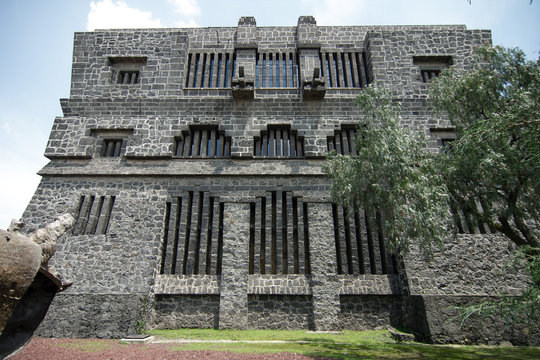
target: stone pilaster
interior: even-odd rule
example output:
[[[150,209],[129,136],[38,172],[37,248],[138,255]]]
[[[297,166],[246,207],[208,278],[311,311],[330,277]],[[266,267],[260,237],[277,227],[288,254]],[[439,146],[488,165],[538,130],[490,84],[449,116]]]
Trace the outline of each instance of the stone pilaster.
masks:
[[[247,323],[248,315],[247,311],[248,301],[247,291],[248,283],[248,264],[249,258],[248,251],[250,211],[250,207],[248,203],[225,203],[223,219],[223,249],[219,316],[219,328],[230,328],[243,329],[247,328]]]
[[[256,63],[257,43],[257,30],[255,18],[251,17],[241,17],[238,24],[237,34],[235,46],[236,62],[234,75],[232,83],[233,96],[238,99],[252,99],[254,96],[254,90]]]
[[[324,97],[326,89],[319,58],[320,49],[319,32],[315,19],[311,16],[300,16],[298,22],[297,29],[300,78],[300,82],[304,99],[320,99]]]
[[[333,220],[331,204],[327,203],[308,203],[310,248],[312,279],[312,297],[314,313],[314,321],[315,329],[319,331],[330,330],[336,330],[340,328],[339,323],[338,316],[340,309],[339,287],[340,285],[337,275],[336,253],[334,241],[333,226]]]

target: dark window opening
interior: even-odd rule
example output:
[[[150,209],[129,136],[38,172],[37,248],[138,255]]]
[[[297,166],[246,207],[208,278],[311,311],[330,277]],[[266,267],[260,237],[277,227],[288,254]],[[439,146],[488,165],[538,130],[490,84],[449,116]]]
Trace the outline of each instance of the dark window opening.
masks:
[[[298,81],[298,62],[296,57],[296,53],[292,52],[280,53],[261,53],[257,53],[256,59],[255,78],[255,87],[260,88],[288,88],[297,87]]]
[[[219,198],[212,196],[207,192],[188,191],[181,196],[175,197],[166,203],[160,273],[165,274],[172,274],[195,275],[199,274],[212,275],[220,275],[223,239],[223,203],[219,202]]]
[[[453,64],[453,60],[451,56],[413,56],[413,64],[418,66],[420,69],[420,80],[424,83],[429,83],[435,78],[439,76],[443,70]]]
[[[233,70],[235,55],[232,53],[213,53],[192,53],[188,54],[185,75],[185,86],[188,88],[226,88],[230,87],[233,74]]]
[[[73,235],[102,235],[106,233],[108,229],[112,211],[115,200],[115,196],[103,196],[85,195],[80,198],[76,220],[72,232]]]
[[[122,149],[123,140],[121,139],[103,139],[103,142],[101,152],[101,156],[104,157],[120,157]]]
[[[303,202],[301,197],[294,196],[292,192],[286,191],[271,191],[262,197],[258,197],[255,203],[251,203],[250,208],[249,274],[310,274],[309,253],[309,239],[307,223],[307,204]]]
[[[421,70],[421,74],[422,80],[424,83],[428,83],[429,82],[434,78],[439,76],[441,72],[441,70]]]
[[[138,83],[139,79],[139,71],[119,71],[118,81],[118,84],[134,84]]]
[[[254,155],[264,157],[280,157],[291,158],[304,157],[304,138],[298,135],[296,130],[291,130],[289,126],[269,126],[267,130],[261,131],[261,135],[254,138]]]
[[[364,52],[321,52],[319,59],[321,72],[325,79],[328,88],[361,88],[370,83],[368,76],[368,67],[366,63]]]
[[[327,148],[328,152],[335,151],[339,154],[344,155],[348,155],[357,156],[358,152],[356,146],[356,125],[342,125],[340,130],[335,130],[333,136],[327,137]]]
[[[188,158],[226,158],[230,157],[230,152],[231,138],[226,136],[224,131],[219,131],[218,126],[190,126],[189,130],[182,132],[182,136],[175,138],[174,156]]]
[[[380,213],[360,210],[354,210],[334,203],[332,206],[332,211],[337,262],[337,270],[338,274],[347,274],[351,275],[366,274],[393,274],[397,273],[394,255],[387,251],[382,228],[382,217]]]

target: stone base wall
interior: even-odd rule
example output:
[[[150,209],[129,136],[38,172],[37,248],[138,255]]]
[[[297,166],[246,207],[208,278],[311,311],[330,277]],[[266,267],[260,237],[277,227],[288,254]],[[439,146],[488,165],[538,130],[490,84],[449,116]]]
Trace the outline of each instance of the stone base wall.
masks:
[[[152,329],[198,328],[217,328],[219,315],[219,295],[157,295],[155,299],[154,307],[151,313],[151,319],[148,327]]]
[[[258,329],[285,329],[290,330],[313,329],[313,308],[311,296],[299,295],[248,295],[248,327]]]
[[[515,345],[540,345],[540,337],[530,326],[524,318],[514,321],[502,319],[496,314],[484,318],[477,315],[471,315],[461,327],[458,308],[481,303],[485,301],[497,301],[498,297],[476,296],[446,296],[434,295],[432,296],[412,296],[406,299],[409,318],[408,318],[406,326],[417,335],[417,340],[435,343],[454,343],[473,344],[478,343],[495,345],[507,341]]]
[[[340,295],[341,310],[339,315],[339,319],[344,329],[355,330],[367,330],[377,328],[400,327],[404,324],[404,315],[402,303],[402,296],[397,295],[375,296],[360,296]]]
[[[143,319],[144,315],[141,308],[147,298],[142,295],[131,294],[125,295],[64,294],[60,293],[54,299],[44,320],[34,335],[43,337],[96,338],[120,338],[135,333],[135,325],[138,318]]]

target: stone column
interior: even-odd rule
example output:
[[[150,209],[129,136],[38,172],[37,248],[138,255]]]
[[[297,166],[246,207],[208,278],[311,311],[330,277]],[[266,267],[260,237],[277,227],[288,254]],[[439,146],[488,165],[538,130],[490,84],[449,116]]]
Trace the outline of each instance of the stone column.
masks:
[[[321,331],[334,330],[340,330],[338,315],[340,310],[339,285],[339,280],[337,274],[336,252],[334,239],[332,207],[330,203],[308,203],[308,209],[309,219],[308,223],[312,279],[312,297],[314,313],[314,320],[315,330]]]
[[[222,266],[220,299],[219,322],[219,328],[228,328],[247,329],[248,301],[247,290],[249,258],[248,254],[249,248],[249,235],[250,205],[247,203],[224,203],[223,226],[223,245]]]
[[[251,17],[241,17],[238,24],[235,48],[236,62],[234,74],[232,81],[232,88],[233,96],[237,99],[252,99],[254,95],[256,61],[257,47],[257,30],[255,18]]]
[[[302,16],[298,18],[297,31],[298,45],[297,43],[300,78],[300,85],[304,99],[323,99],[326,89],[319,58],[320,50],[319,31],[314,17],[310,16]]]

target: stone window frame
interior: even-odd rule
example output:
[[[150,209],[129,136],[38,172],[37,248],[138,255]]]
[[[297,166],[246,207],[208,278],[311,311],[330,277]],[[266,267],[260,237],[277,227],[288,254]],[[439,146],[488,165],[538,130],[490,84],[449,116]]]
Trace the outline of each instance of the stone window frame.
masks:
[[[441,151],[448,151],[449,147],[448,148],[449,144],[457,138],[456,131],[452,126],[447,128],[430,128],[429,130],[431,138],[435,138],[436,144]]]
[[[173,157],[183,159],[223,159],[231,157],[231,146],[232,140],[230,136],[226,136],[224,130],[220,130],[219,125],[215,124],[203,124],[199,125],[189,125],[188,129],[182,131],[180,135],[174,137]],[[199,142],[199,150],[197,155],[193,155],[193,148],[197,142]],[[190,155],[184,155],[186,146],[190,148]],[[201,135],[206,135],[207,143],[205,146],[201,141],[205,137]],[[215,134],[215,141],[212,140],[212,134]],[[193,136],[197,134],[198,140]],[[184,143],[188,140],[189,144]],[[203,150],[206,154],[202,154]]]
[[[91,132],[96,139],[95,156],[97,158],[111,160],[121,159],[125,156],[126,150],[128,144],[129,138],[133,133],[133,129],[92,129]]]
[[[305,139],[303,135],[300,135],[298,130],[292,128],[291,124],[268,124],[265,129],[261,129],[259,133],[253,138],[254,158],[261,159],[263,158],[268,159],[296,159],[305,158]],[[271,146],[268,142],[271,138],[273,142],[277,139],[272,137],[271,132],[279,131],[283,132],[284,130],[288,132],[287,137],[288,141],[285,146],[285,142],[280,143],[280,153],[287,152],[287,155],[277,155],[277,143],[274,147],[274,152],[270,151],[270,154],[263,154],[261,153],[264,148],[265,140],[268,147],[267,151],[271,150]],[[294,148],[295,154],[293,155],[291,151],[291,135],[294,135]],[[284,140],[281,134],[280,136],[280,140]]]
[[[419,68],[416,78],[419,82],[426,84],[430,83],[432,79],[440,75],[443,70],[453,65],[453,57],[449,55],[431,55],[427,56],[413,56],[413,64]]]
[[[187,54],[186,63],[184,74],[184,89],[231,89],[232,85],[232,80],[235,74],[236,60],[236,53],[229,49],[219,50],[204,50],[192,50]]]
[[[142,73],[147,62],[147,56],[108,56],[108,66],[110,66],[111,72],[111,83],[120,86],[131,86],[141,84]]]
[[[327,136],[327,149],[328,153],[334,151],[338,154],[343,155],[349,155],[354,157],[358,156],[358,151],[356,147],[356,132],[359,124],[341,124],[339,128],[334,130],[333,134]]]

